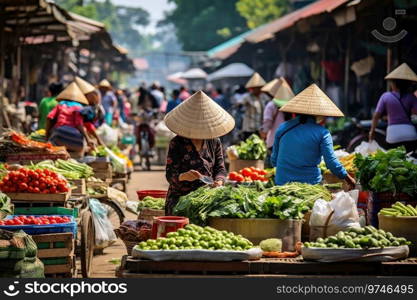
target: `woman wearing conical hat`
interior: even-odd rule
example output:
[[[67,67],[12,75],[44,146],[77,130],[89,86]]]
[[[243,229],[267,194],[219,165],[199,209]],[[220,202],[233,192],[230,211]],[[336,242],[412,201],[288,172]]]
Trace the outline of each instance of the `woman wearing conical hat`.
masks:
[[[245,86],[249,93],[243,97],[241,105],[242,105],[244,109],[243,121],[242,126],[242,138],[245,139],[254,134],[259,134],[262,124],[262,117],[264,108],[268,101],[269,100],[267,95],[261,91],[262,87],[266,84],[264,80],[258,73],[254,73]]]
[[[80,112],[83,117],[84,122],[84,126],[91,140],[96,141],[97,144],[104,145],[104,144],[96,132],[96,125],[103,122],[105,113],[103,108],[100,104],[100,94],[93,85],[81,78],[76,76],[74,81],[78,86],[88,101],[89,105],[82,108]]]
[[[275,92],[272,100],[268,102],[264,110],[263,117],[263,124],[261,132],[261,137],[265,139],[269,153],[273,152],[272,151],[272,147],[274,142],[275,133],[279,126],[284,122],[291,118],[291,114],[285,113],[279,110],[284,104],[294,97],[294,94],[291,88],[285,79],[282,77],[278,79],[278,85],[270,90]]]
[[[295,118],[282,124],[278,129],[276,133],[271,160],[272,165],[277,168],[275,182],[278,185],[283,185],[290,182],[299,182],[311,184],[319,184],[322,180],[321,172],[318,166],[323,158],[328,169],[335,175],[341,179],[345,179],[351,186],[355,184],[355,180],[350,176],[334,154],[332,137],[329,131],[316,122],[324,117],[341,117],[344,115],[331,100],[315,85],[314,83],[285,104],[280,110],[286,112],[298,114]]]
[[[201,180],[204,176],[212,180],[214,186],[219,186],[224,183],[227,172],[224,164],[223,149],[219,137],[223,136],[230,132],[234,127],[235,123],[233,118],[224,110],[203,92],[199,91],[190,97],[165,116],[165,120],[166,126],[177,135],[171,140],[167,158],[166,173],[166,177],[170,185],[169,188],[165,210],[167,215],[173,215],[173,209],[181,196],[185,195],[205,184]]]
[[[84,127],[84,122],[82,117],[80,111],[85,105],[88,105],[88,101],[76,83],[72,82],[55,98],[59,103],[48,115],[47,122],[46,135],[52,144],[59,146],[66,146],[68,152],[75,157],[79,157],[84,154],[85,146],[85,140],[90,147],[94,147],[94,143],[90,140]]]
[[[383,93],[378,102],[376,110],[373,117],[371,129],[369,135],[371,142],[374,138],[375,129],[380,119],[386,114],[388,118],[388,124],[386,138],[387,143],[393,148],[403,145],[408,152],[417,150],[417,133],[416,128],[412,122],[411,114],[417,114],[417,100],[411,88],[412,82],[417,82],[417,76],[407,64],[403,63],[384,78],[390,80],[391,91]]]

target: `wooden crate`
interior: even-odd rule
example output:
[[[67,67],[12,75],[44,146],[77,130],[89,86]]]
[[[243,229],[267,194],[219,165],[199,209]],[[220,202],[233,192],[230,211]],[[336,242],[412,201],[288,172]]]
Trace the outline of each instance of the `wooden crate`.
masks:
[[[67,201],[70,197],[71,193],[70,191],[66,193],[47,194],[37,193],[7,193],[7,195],[12,201],[13,202],[35,202],[39,203],[44,202],[49,202],[49,203],[53,202],[57,203],[58,202],[63,203]]]
[[[85,195],[86,193],[86,180],[84,179],[73,179],[75,180],[70,180],[71,185],[75,186],[77,188],[73,189],[72,190],[72,194],[81,194]]]
[[[72,277],[75,268],[74,259],[74,238],[72,233],[57,233],[55,234],[51,234],[33,235],[32,237],[38,246],[38,258],[44,263],[45,271],[45,275],[52,277]]]
[[[59,153],[50,153],[46,151],[40,151],[38,152],[28,152],[10,153],[3,155],[4,158],[7,163],[12,164],[17,164],[28,165],[32,163],[35,163],[40,162],[46,160],[54,160],[61,159],[65,160],[71,157],[70,156],[67,151],[63,151]]]
[[[142,220],[147,221],[151,223],[153,223],[153,221],[154,217],[165,216],[165,211],[163,210],[151,209],[147,208],[143,208],[140,212],[138,216],[138,220]]]
[[[102,180],[112,179],[112,170],[111,166],[106,170],[94,171],[94,177],[95,177]]]

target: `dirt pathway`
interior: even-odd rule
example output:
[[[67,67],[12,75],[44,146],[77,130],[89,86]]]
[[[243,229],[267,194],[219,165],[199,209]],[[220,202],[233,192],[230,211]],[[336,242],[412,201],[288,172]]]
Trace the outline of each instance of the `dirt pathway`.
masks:
[[[168,184],[165,179],[165,172],[163,167],[152,167],[153,170],[149,172],[142,171],[134,172],[127,188],[127,193],[129,200],[137,200],[137,196],[136,191],[139,190],[150,189],[163,190],[167,190]],[[116,258],[120,258],[127,253],[122,241],[118,240],[114,245],[105,249],[103,255],[95,255],[93,262],[93,271],[92,278],[107,278],[115,277],[115,271],[116,265],[109,263],[109,260]],[[136,219],[136,217],[133,213],[127,212],[127,219]]]

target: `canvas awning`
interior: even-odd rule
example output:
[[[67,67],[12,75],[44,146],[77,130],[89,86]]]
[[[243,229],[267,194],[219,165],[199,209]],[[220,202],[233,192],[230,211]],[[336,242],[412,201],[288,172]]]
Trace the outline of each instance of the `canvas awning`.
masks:
[[[245,40],[252,43],[257,43],[273,38],[275,34],[294,25],[301,20],[308,18],[312,16],[321,14],[325,13],[329,13],[347,3],[352,0],[320,0],[290,13],[271,22],[259,27],[245,37]]]
[[[199,68],[193,68],[184,72],[181,76],[182,78],[187,79],[204,79],[207,77],[207,73],[203,70]]]
[[[228,78],[234,78],[251,77],[254,72],[255,71],[246,65],[247,64],[241,63],[232,63],[208,75],[207,80],[212,81]]]

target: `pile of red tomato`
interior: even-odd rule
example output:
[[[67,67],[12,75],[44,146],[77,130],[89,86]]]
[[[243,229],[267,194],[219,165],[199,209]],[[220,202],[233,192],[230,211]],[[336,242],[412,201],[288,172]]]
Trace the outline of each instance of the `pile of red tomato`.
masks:
[[[10,225],[14,226],[21,225],[41,225],[58,224],[67,223],[71,222],[71,218],[64,216],[27,216],[24,215],[20,216],[15,216],[14,218],[6,220],[0,220],[0,225]]]
[[[19,170],[9,172],[0,182],[0,191],[7,193],[19,192],[52,194],[68,192],[69,188],[65,179],[59,177],[57,173],[54,172],[47,169],[41,170],[42,169],[32,170],[24,168],[17,169]]]
[[[248,168],[244,168],[238,172],[231,172],[228,177],[229,180],[239,182],[251,182],[255,181],[268,182],[269,178],[265,175],[267,175],[267,171],[258,168],[252,167]]]

